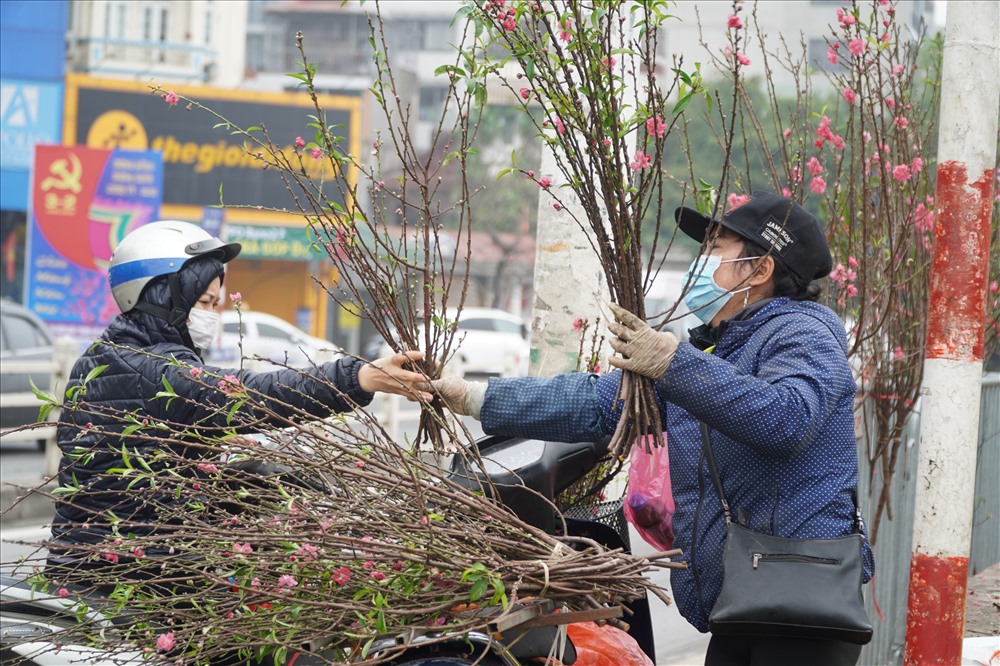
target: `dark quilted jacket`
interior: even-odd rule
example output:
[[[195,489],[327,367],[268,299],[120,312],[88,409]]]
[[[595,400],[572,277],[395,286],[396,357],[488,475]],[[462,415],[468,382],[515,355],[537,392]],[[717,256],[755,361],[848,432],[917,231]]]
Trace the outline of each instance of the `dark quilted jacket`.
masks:
[[[179,330],[152,315],[134,310],[116,317],[101,337],[74,365],[68,387],[71,392],[98,366],[108,366],[88,382],[81,399],[86,409],[73,409],[68,399],[63,410],[63,420],[73,425],[61,425],[56,434],[62,453],[60,486],[83,489],[58,498],[52,530],[54,541],[66,543],[97,543],[112,533],[110,516],[130,521],[129,532],[142,532],[141,525],[157,518],[156,503],[184,501],[164,492],[152,498],[150,488],[137,484],[128,489],[129,478],[105,474],[106,470],[123,467],[122,446],[140,455],[148,455],[163,443],[119,435],[129,424],[115,415],[128,412],[151,423],[164,421],[187,426],[198,424],[203,433],[256,432],[270,425],[267,415],[253,413],[246,407],[235,415],[236,428],[227,419],[227,411],[217,409],[227,401],[222,392],[202,385],[192,377],[192,367],[203,383],[211,375],[222,376],[236,372],[205,366],[197,354],[183,343]],[[283,368],[272,372],[240,372],[238,378],[247,389],[274,398],[270,406],[278,416],[292,416],[300,410],[318,418],[368,404],[373,397],[358,386],[359,359],[345,358],[321,366],[310,375]],[[169,400],[153,397],[164,388],[164,378],[179,397]],[[165,285],[152,285],[150,298],[167,298]],[[203,276],[195,285],[184,285],[186,294],[196,292],[208,282]],[[194,449],[184,448],[183,455],[199,455]],[[82,452],[93,454],[84,458],[73,455]]]
[[[222,376],[234,371],[204,366],[194,352],[177,342],[161,341],[120,315],[102,336],[101,341],[79,359],[73,369],[70,390],[99,365],[108,367],[86,384],[87,412],[64,409],[64,418],[74,426],[60,426],[57,437],[62,453],[60,485],[80,484],[86,492],[76,492],[57,502],[52,537],[58,541],[95,543],[110,534],[107,518],[109,510],[120,518],[130,517],[140,523],[155,519],[155,514],[137,486],[127,490],[128,478],[103,475],[109,468],[123,468],[121,444],[141,455],[151,453],[159,444],[116,435],[129,425],[114,416],[95,414],[93,409],[135,413],[137,418],[219,428],[217,434],[229,429],[225,410],[215,411],[224,401],[224,395],[192,380],[190,367],[203,368],[202,379],[213,373]],[[365,406],[373,397],[359,388],[357,377],[361,362],[351,357],[322,365],[315,377],[284,369],[268,372],[242,372],[238,378],[251,392],[258,391],[275,399],[271,406],[279,415],[291,416],[293,407],[319,417],[351,409],[354,403]],[[150,399],[163,388],[163,377],[180,397],[174,400]],[[81,450],[94,452],[89,462],[73,464],[67,455]],[[237,432],[260,429],[236,427]]]

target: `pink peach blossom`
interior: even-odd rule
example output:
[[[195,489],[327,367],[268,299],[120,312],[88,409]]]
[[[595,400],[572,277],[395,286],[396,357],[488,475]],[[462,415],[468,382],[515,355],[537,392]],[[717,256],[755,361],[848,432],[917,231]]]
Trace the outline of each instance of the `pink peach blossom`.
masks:
[[[749,195],[742,194],[730,193],[727,198],[727,202],[729,210],[732,210],[749,201],[750,199]]]
[[[899,164],[892,169],[892,176],[896,181],[905,182],[911,178],[911,174],[909,166],[904,164]]]
[[[634,171],[638,171],[650,167],[652,163],[652,156],[645,153],[640,149],[638,149],[635,154],[633,160],[630,164],[630,168]]]
[[[647,133],[652,136],[659,138],[664,136],[666,129],[666,125],[662,117],[657,116],[655,117],[651,117],[646,120],[646,125]]]
[[[175,637],[173,631],[158,635],[156,642],[156,646],[159,651],[167,652],[173,649],[175,645]]]

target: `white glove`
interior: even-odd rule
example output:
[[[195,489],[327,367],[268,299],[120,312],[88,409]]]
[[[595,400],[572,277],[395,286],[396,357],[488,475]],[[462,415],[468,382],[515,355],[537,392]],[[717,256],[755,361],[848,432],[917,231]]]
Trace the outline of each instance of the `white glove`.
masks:
[[[613,303],[609,305],[619,323],[610,323],[608,329],[615,337],[610,340],[610,345],[621,357],[611,357],[609,361],[612,366],[632,371],[658,381],[667,370],[676,352],[678,345],[677,339],[673,334],[656,331],[634,314]]]
[[[483,382],[472,382],[466,381],[453,375],[446,374],[441,379],[430,381],[430,386],[444,401],[452,412],[458,415],[468,415],[478,420],[484,401],[487,383]]]

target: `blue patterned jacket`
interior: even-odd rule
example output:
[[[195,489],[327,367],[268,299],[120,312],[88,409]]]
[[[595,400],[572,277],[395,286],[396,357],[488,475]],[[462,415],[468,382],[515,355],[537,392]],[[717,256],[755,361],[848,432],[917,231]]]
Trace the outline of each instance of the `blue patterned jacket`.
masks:
[[[853,531],[854,492],[858,478],[858,460],[852,411],[856,388],[846,356],[846,338],[843,325],[833,312],[820,304],[776,298],[745,319],[728,322],[711,355],[684,341],[667,371],[656,384],[668,438],[671,484],[677,508],[673,518],[676,544],[690,568],[671,572],[671,588],[681,614],[702,633],[708,631],[707,619],[721,588],[725,522],[703,455],[699,419],[710,425],[713,448],[725,494],[733,511],[745,515],[750,528],[784,537],[838,537]],[[621,372],[601,376],[577,372],[548,378],[491,379],[480,416],[485,433],[512,435],[571,442],[591,440],[614,432],[619,413],[612,408]],[[865,583],[873,576],[874,561],[867,539],[864,546]]]

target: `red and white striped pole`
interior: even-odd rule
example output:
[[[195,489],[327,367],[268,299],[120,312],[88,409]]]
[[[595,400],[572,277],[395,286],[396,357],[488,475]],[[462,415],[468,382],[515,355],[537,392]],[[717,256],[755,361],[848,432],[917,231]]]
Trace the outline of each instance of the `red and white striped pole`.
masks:
[[[931,271],[913,538],[910,573],[904,666],[961,663],[973,511],[988,272],[991,213],[994,193],[1000,80],[1000,4],[994,0],[949,2],[943,58],[933,260]]]

